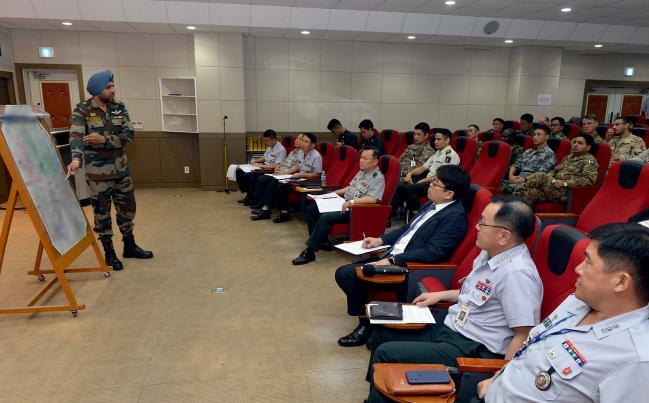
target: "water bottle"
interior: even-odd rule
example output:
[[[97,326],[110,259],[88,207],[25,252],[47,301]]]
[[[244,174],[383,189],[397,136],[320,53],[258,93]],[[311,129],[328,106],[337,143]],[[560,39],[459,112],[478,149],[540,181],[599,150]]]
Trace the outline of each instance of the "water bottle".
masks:
[[[324,187],[326,186],[326,174],[324,170],[321,173],[321,186]]]

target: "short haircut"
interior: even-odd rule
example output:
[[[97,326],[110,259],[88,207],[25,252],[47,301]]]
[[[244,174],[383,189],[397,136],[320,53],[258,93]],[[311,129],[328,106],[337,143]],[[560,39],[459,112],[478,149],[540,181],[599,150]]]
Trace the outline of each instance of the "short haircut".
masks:
[[[622,116],[615,119],[622,119],[625,124],[635,125],[635,121],[636,121],[635,117],[627,116]]]
[[[536,218],[533,210],[526,201],[515,196],[511,195],[498,195],[492,197],[491,201],[499,207],[497,212],[494,218],[496,223],[509,229],[520,242],[524,242],[534,231]]]
[[[452,135],[452,134],[449,129],[441,128],[436,130],[435,134],[438,133],[442,134],[444,138],[449,139],[451,139]]]
[[[581,117],[571,117],[569,120],[569,122],[578,126],[581,126],[582,122],[582,121]]]
[[[592,136],[581,133],[578,134],[578,135],[573,138],[574,139],[578,138],[579,137],[583,138],[587,145],[591,147],[591,149],[594,147],[595,143],[594,139]]]
[[[501,118],[495,118],[492,120],[492,124],[494,122],[498,122],[503,125],[505,124],[505,121]]]
[[[525,121],[529,123],[532,123],[534,119],[533,115],[529,113],[526,113],[522,115],[521,114],[520,119],[521,121]]]
[[[554,120],[558,121],[560,126],[565,126],[565,119],[561,117],[557,116],[555,116],[549,121],[554,121]]]
[[[338,127],[342,127],[342,126],[341,122],[337,119],[331,119],[327,125],[327,129],[330,131]]]
[[[370,130],[374,129],[374,126],[372,121],[368,119],[365,119],[361,121],[358,127],[359,129],[363,129]]]
[[[598,119],[596,115],[591,113],[592,114],[588,114],[583,117],[582,122],[583,124],[583,120],[588,120],[592,121],[596,123],[598,123]]]
[[[312,144],[316,144],[317,142],[317,138],[313,133],[307,132],[308,133],[304,133],[303,136],[309,138]]]
[[[416,130],[420,130],[426,134],[430,131],[430,127],[428,123],[424,122],[420,122],[413,128]]]
[[[469,127],[473,127],[478,131],[480,131],[480,128],[475,124],[471,124],[467,126]]]
[[[361,152],[362,154],[362,151],[372,151],[372,156],[374,159],[378,159],[381,155],[380,150],[377,149],[377,148],[369,146],[364,146]]]
[[[636,293],[645,303],[649,302],[649,229],[637,223],[609,223],[593,229],[589,234],[591,240],[597,243],[597,253],[605,261],[607,271],[628,271],[632,277]]]
[[[267,129],[263,134],[263,137],[266,138],[277,138],[277,135],[275,131],[271,129]]]
[[[464,168],[459,165],[446,164],[439,167],[435,174],[438,180],[443,183],[445,189],[454,192],[453,199],[458,200],[462,199],[468,191],[471,184],[471,178]]]
[[[549,127],[550,126],[548,126],[544,124],[538,124],[536,128],[534,129],[540,129],[544,131],[548,137],[551,133],[551,131]]]

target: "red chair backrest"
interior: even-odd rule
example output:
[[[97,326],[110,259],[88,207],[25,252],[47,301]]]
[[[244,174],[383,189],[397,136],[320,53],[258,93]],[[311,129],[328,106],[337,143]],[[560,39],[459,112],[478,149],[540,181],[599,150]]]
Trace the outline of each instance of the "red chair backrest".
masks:
[[[414,143],[414,132],[412,131],[407,131],[409,132],[401,133],[401,135],[400,144],[398,150],[393,154],[399,158],[400,158],[403,153],[404,153],[408,146]]]
[[[504,128],[506,129],[509,128],[514,130],[515,131],[521,130],[520,129],[520,123],[519,121],[511,120],[506,120],[504,124]]]
[[[476,226],[484,209],[491,202],[492,193],[478,185],[472,184],[468,192],[462,200],[467,219],[467,231],[465,236],[455,250],[449,261],[457,264],[461,262],[464,257],[471,249],[475,245],[477,233]]]
[[[291,151],[295,150],[295,145],[294,145],[296,137],[292,136],[283,136],[280,141],[283,146],[285,147],[287,156]]]
[[[467,132],[466,129],[458,129],[453,132],[451,137],[452,139],[461,136],[467,136]]]
[[[556,160],[558,164],[561,161],[570,153],[571,149],[571,144],[570,140],[566,139],[550,138],[548,141],[548,146],[552,149],[555,154]]]
[[[327,174],[327,182],[329,179],[329,171],[333,162],[336,158],[337,154],[335,151],[336,147],[334,143],[325,142],[321,142],[317,144],[317,148],[321,155],[323,160],[323,170],[325,170]]]
[[[550,225],[544,229],[533,257],[537,269],[543,283],[544,290],[541,308],[541,318],[545,318],[564,300],[575,290],[574,284],[578,277],[575,271],[576,267],[584,260],[584,252],[590,241],[582,232],[572,227],[561,225]]]
[[[574,226],[582,231],[587,232],[603,224],[615,222],[626,222],[631,217],[649,208],[649,164],[643,164],[638,161],[620,161],[612,165],[601,187],[593,198],[584,209]]]
[[[601,184],[607,171],[609,164],[611,156],[611,151],[610,147],[608,143],[602,142],[604,143],[596,144],[591,148],[590,152],[596,159],[599,165],[598,170],[598,175],[596,183],[597,185]]]
[[[380,132],[380,136],[384,143],[385,150],[385,154],[397,156],[400,156],[396,154],[399,148],[401,139],[400,134],[398,131],[390,129],[386,129]]]
[[[481,186],[491,188],[496,188],[504,176],[505,172],[509,165],[511,149],[507,143],[499,141],[490,141],[483,144],[481,152],[476,163],[469,173],[471,177],[472,182]]]
[[[380,157],[378,165],[385,178],[385,186],[383,196],[380,203],[384,205],[389,205],[393,197],[400,179],[400,162],[398,158],[391,155],[384,155]]]
[[[362,151],[356,153],[355,162],[352,168],[348,174],[347,175],[342,185],[344,187],[349,185],[351,181],[359,170],[360,170],[360,159],[362,152]]]
[[[476,141],[465,136],[459,136],[451,140],[451,146],[458,154],[460,158],[460,164],[468,173],[474,165],[475,161],[475,157],[477,152],[478,145]]]
[[[488,141],[497,140],[501,140],[502,136],[501,133],[495,132],[480,132],[478,135],[478,139],[483,142]]]
[[[326,171],[327,179],[327,185],[336,186],[342,186],[358,161],[356,150],[350,146],[342,145],[344,146],[338,146],[332,147],[333,149],[330,153],[332,162]],[[353,172],[354,176],[358,170],[357,170]]]
[[[580,126],[570,123],[565,123],[564,127],[563,132],[569,140],[575,137],[579,134],[580,130]]]
[[[533,137],[527,135],[521,134],[517,134],[514,139],[514,142],[519,145],[523,147],[524,150],[530,149],[534,147],[534,142]]]

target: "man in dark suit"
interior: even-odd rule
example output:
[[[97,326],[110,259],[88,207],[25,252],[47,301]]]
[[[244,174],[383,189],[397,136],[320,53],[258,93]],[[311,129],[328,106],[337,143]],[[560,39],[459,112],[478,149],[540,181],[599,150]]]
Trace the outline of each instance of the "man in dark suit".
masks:
[[[379,238],[365,238],[362,245],[367,248],[385,245],[391,245],[373,265],[394,265],[405,266],[406,262],[434,263],[449,257],[465,235],[467,228],[466,214],[460,200],[468,191],[470,184],[470,177],[462,167],[457,165],[445,165],[438,168],[436,179],[430,182],[428,193],[429,202],[422,207],[416,217],[408,224]],[[349,334],[340,338],[338,344],[345,347],[362,345],[369,339],[371,332],[369,321],[365,316],[364,307],[368,301],[368,283],[356,277],[355,268],[376,259],[368,259],[343,266],[338,268],[335,275],[336,281],[347,297],[348,315],[359,317],[359,325]]]

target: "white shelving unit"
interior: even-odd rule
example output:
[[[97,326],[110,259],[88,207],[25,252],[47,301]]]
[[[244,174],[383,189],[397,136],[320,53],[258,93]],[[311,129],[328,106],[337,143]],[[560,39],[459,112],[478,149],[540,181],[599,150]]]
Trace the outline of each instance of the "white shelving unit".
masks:
[[[161,77],[159,82],[162,123],[162,130],[167,132],[188,133],[197,133],[197,112],[196,81],[194,77]]]

